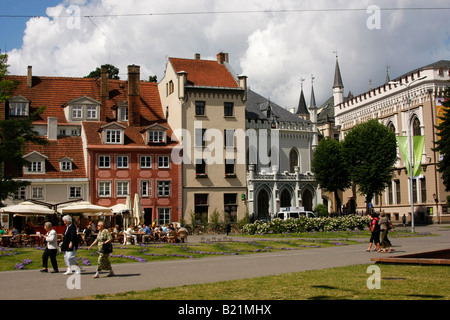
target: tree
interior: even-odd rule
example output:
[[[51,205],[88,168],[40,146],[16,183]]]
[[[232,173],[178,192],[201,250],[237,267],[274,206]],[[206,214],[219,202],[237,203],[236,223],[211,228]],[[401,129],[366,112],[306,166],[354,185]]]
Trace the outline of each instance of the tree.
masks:
[[[339,212],[341,212],[341,201],[338,192],[344,190],[350,186],[349,172],[344,161],[344,150],[342,144],[338,141],[337,141],[328,137],[321,140],[315,150],[312,165],[312,172],[314,173],[316,181],[320,184],[321,188],[333,193],[335,198],[336,204]]]
[[[394,172],[393,167],[397,159],[397,145],[395,135],[391,130],[376,120],[371,120],[353,127],[347,134],[343,142],[343,146],[345,155],[345,161],[350,173],[350,178],[353,183],[357,185],[360,193],[366,197],[366,209],[368,209],[368,205],[372,200],[374,195],[382,192],[392,180]]]
[[[445,187],[445,191],[450,191],[450,88],[447,88],[444,96],[447,100],[443,103],[444,109],[444,115],[438,118],[443,121],[438,125],[436,127],[438,131],[437,135],[441,138],[436,142],[436,147],[432,150],[439,152],[443,159],[438,163],[438,172],[442,173],[443,180]]]
[[[121,78],[117,75],[119,74],[119,69],[114,66],[110,64],[106,64],[108,74],[108,78],[111,79],[119,80]],[[84,78],[100,78],[101,76],[101,69],[102,68],[98,67],[94,71],[90,72],[91,73]]]
[[[35,131],[32,124],[35,118],[44,111],[45,107],[42,107],[28,117],[24,118],[18,118],[4,119],[0,120],[0,202],[16,192],[18,188],[29,184],[29,182],[17,180],[13,179],[26,163],[23,157],[24,149],[27,143],[46,144],[47,140],[39,136],[38,132]],[[4,78],[8,72],[7,55],[0,55],[0,104],[8,99],[16,85],[16,83]],[[5,166],[8,166],[8,170],[5,170]],[[2,111],[5,112],[4,108]]]

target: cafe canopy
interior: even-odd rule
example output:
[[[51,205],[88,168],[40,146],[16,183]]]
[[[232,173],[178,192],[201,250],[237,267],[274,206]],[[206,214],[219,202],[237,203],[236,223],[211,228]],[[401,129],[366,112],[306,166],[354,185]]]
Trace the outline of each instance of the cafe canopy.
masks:
[[[43,205],[37,204],[29,201],[25,201],[16,205],[4,207],[0,209],[1,214],[2,213],[9,213],[13,214],[26,216],[27,215],[49,215],[57,213],[53,210]]]

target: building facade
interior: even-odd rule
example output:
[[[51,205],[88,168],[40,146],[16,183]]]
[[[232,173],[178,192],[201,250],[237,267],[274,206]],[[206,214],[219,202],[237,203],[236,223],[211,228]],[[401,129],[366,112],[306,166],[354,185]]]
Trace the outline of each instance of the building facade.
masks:
[[[447,212],[446,201],[450,193],[446,192],[441,175],[436,169],[440,156],[432,149],[437,138],[435,126],[437,122],[437,116],[441,111],[442,106],[437,103],[443,96],[445,90],[449,87],[450,73],[450,61],[444,60],[411,71],[378,87],[344,101],[342,93],[344,88],[335,85],[334,92],[334,110],[336,126],[340,127],[340,139],[344,138],[346,132],[359,123],[372,119],[376,119],[391,129],[398,136],[424,136],[424,144],[420,159],[421,174],[413,178],[412,200],[410,187],[411,183],[404,158],[398,150],[398,160],[395,167],[393,180],[380,197],[376,197],[373,206],[378,210],[383,210],[390,215],[393,221],[401,221],[403,215],[411,222],[411,200],[414,205],[414,221],[423,222],[450,222],[450,216]],[[352,190],[345,190],[343,203],[361,211],[365,210],[364,198]]]
[[[218,53],[217,60],[202,60],[198,54],[192,59],[168,58],[165,75],[158,85],[162,106],[166,111],[166,119],[173,131],[175,138],[181,142],[179,157],[173,160],[182,164],[183,220],[190,222],[194,219],[196,224],[209,220],[213,214],[218,214],[228,221],[234,222],[243,218],[247,210],[245,200],[246,194],[245,129],[246,76],[235,78],[228,65],[228,53]]]

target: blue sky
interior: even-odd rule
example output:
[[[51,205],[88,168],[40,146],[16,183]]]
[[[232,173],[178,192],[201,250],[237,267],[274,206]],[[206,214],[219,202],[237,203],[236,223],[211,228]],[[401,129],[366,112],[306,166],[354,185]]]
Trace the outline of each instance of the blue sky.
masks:
[[[4,52],[6,46],[6,52],[14,48],[20,48],[22,45],[22,39],[26,27],[26,23],[30,18],[0,18],[0,49]],[[62,2],[61,0],[29,0],[7,1],[4,0],[4,6],[3,4],[0,15],[30,15],[37,16],[46,15],[46,8]]]
[[[300,94],[301,79],[305,79],[303,86],[307,102],[311,88],[311,75],[314,75],[314,87],[316,99],[319,105],[331,96],[337,50],[346,96],[350,90],[355,95],[368,91],[370,82],[375,88],[385,81],[387,65],[392,78],[440,60],[450,60],[450,4],[448,0],[274,0],[142,0],[5,0],[0,15],[22,15],[45,16],[39,19],[19,18],[0,18],[0,49],[8,53],[11,74],[25,74],[28,65],[32,65],[34,75],[82,77],[103,64],[110,63],[119,68],[121,79],[126,79],[126,66],[132,64],[141,65],[141,80],[156,75],[160,81],[164,75],[167,57],[193,58],[197,52],[204,59],[215,59],[217,53],[221,51],[229,53],[230,63],[235,71],[248,77],[248,83],[253,90],[287,108],[297,107]],[[69,26],[67,18],[59,18],[71,4],[79,6],[80,12],[77,27]],[[401,10],[380,10],[378,18],[365,10],[373,5],[383,8],[400,8]],[[407,10],[420,7],[447,8],[447,10]],[[379,28],[369,28],[374,16],[377,20]],[[187,12],[216,12],[213,14],[177,14]],[[145,16],[123,16],[123,14],[153,13]],[[240,14],[220,13],[238,10]],[[47,10],[54,19],[45,18]],[[156,13],[176,13],[162,16]]]

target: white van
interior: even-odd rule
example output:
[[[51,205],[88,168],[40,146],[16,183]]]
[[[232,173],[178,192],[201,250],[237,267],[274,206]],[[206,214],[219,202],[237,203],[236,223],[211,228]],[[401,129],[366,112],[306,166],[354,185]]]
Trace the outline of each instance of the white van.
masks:
[[[304,208],[286,207],[284,208],[279,208],[282,210],[277,214],[277,218],[279,218],[285,220],[289,218],[299,218],[303,216],[303,217],[312,218],[317,218],[316,214],[311,211],[305,211]]]

